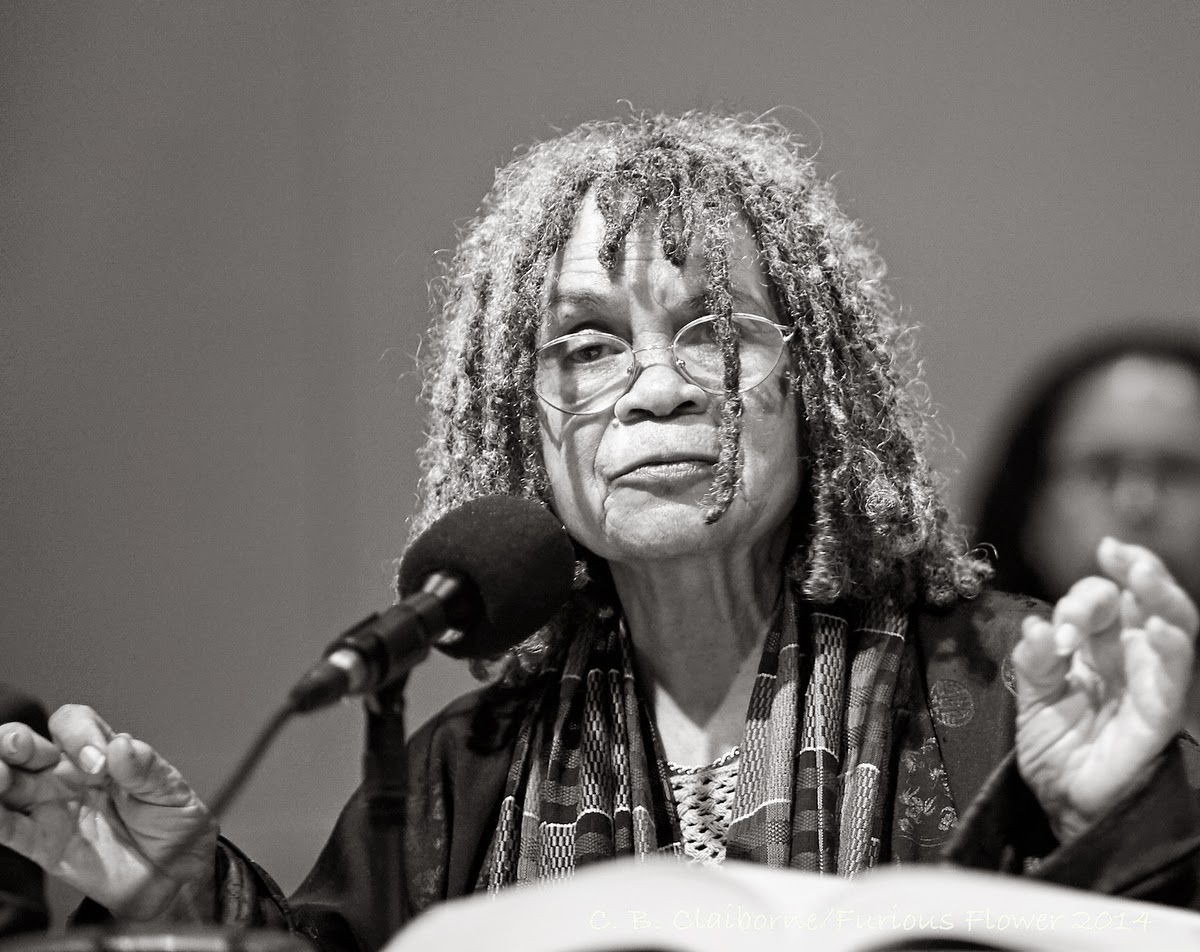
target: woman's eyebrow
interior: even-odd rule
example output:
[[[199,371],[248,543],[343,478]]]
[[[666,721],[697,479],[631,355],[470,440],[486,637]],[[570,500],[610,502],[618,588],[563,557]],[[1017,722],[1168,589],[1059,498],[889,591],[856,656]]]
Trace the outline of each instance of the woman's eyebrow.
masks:
[[[553,311],[566,308],[574,308],[580,310],[602,313],[610,309],[612,303],[605,295],[586,289],[555,289],[550,295],[547,307]]]
[[[767,306],[764,300],[744,289],[735,286],[731,288],[732,303],[735,311],[747,307],[756,311],[765,309]],[[685,313],[703,314],[709,310],[707,302],[708,294],[707,290],[702,289],[689,297],[679,310]]]
[[[599,317],[612,313],[616,303],[603,293],[584,288],[556,288],[549,296],[547,304],[549,311],[557,317],[571,317],[576,315],[561,313],[565,311],[581,312]],[[702,288],[693,293],[678,308],[672,308],[675,313],[700,316],[708,311],[708,291]],[[760,297],[744,289],[736,286],[730,289],[735,309],[748,307],[756,312],[769,307]]]

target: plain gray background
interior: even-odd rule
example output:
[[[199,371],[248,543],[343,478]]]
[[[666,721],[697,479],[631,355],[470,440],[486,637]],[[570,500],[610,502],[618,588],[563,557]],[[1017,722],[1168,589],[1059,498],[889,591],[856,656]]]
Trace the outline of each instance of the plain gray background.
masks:
[[[390,600],[389,580],[412,506],[421,418],[412,361],[428,318],[426,282],[512,149],[589,118],[716,105],[778,116],[812,145],[851,213],[865,221],[889,263],[891,288],[920,332],[925,371],[947,439],[936,454],[965,501],[975,460],[1020,374],[1051,346],[1118,319],[1196,314],[1200,235],[1200,2],[1133,2],[636,2],[176,3],[7,2],[0,4],[0,675],[56,704],[90,702],[116,726],[157,744],[203,792],[212,792],[286,689],[337,631]],[[290,726],[224,828],[291,889],[309,866],[358,776],[360,713],[351,705]],[[409,691],[413,725],[470,682],[464,671],[442,659],[419,671]]]

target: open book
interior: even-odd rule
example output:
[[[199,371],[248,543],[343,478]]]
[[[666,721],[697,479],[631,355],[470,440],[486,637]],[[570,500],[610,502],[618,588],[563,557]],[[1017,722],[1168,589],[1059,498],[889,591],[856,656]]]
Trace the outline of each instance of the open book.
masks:
[[[1155,952],[1200,951],[1200,913],[1041,884],[1031,880],[929,866],[884,867],[850,880],[729,861],[716,868],[689,867],[666,857],[640,861],[628,859],[594,865],[560,882],[511,888],[494,898],[480,895],[445,903],[420,916],[385,947],[385,952],[449,952],[480,949],[490,952],[641,952],[749,952],[753,950],[821,950],[825,952],[879,952],[891,949],[995,949],[1040,952],[1151,949]]]

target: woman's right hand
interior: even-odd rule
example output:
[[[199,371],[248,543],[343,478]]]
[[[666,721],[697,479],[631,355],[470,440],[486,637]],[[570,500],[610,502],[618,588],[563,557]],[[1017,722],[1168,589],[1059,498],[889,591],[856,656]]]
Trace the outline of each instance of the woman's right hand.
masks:
[[[215,821],[179,772],[142,741],[114,732],[90,707],[65,704],[50,717],[50,741],[20,722],[0,725],[0,843],[33,860],[48,873],[72,885],[122,918],[134,920],[211,918],[215,901],[214,870],[217,829]],[[187,850],[174,860],[170,854],[189,836],[196,837]]]

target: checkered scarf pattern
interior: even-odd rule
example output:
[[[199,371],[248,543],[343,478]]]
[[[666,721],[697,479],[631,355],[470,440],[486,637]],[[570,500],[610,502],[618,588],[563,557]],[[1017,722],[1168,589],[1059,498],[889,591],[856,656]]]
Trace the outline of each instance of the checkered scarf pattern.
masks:
[[[913,664],[905,645],[907,617],[886,604],[816,610],[788,594],[780,622],[767,638],[748,710],[733,816],[728,835],[727,856],[771,865],[852,876],[878,862],[890,791],[888,780],[894,740],[893,722],[898,683],[906,701]],[[590,862],[621,855],[682,854],[679,824],[654,723],[635,686],[630,642],[622,624],[613,623],[593,642],[577,638],[565,662],[557,693],[549,691],[522,722],[497,826],[479,886],[494,891],[511,884],[557,879]]]

